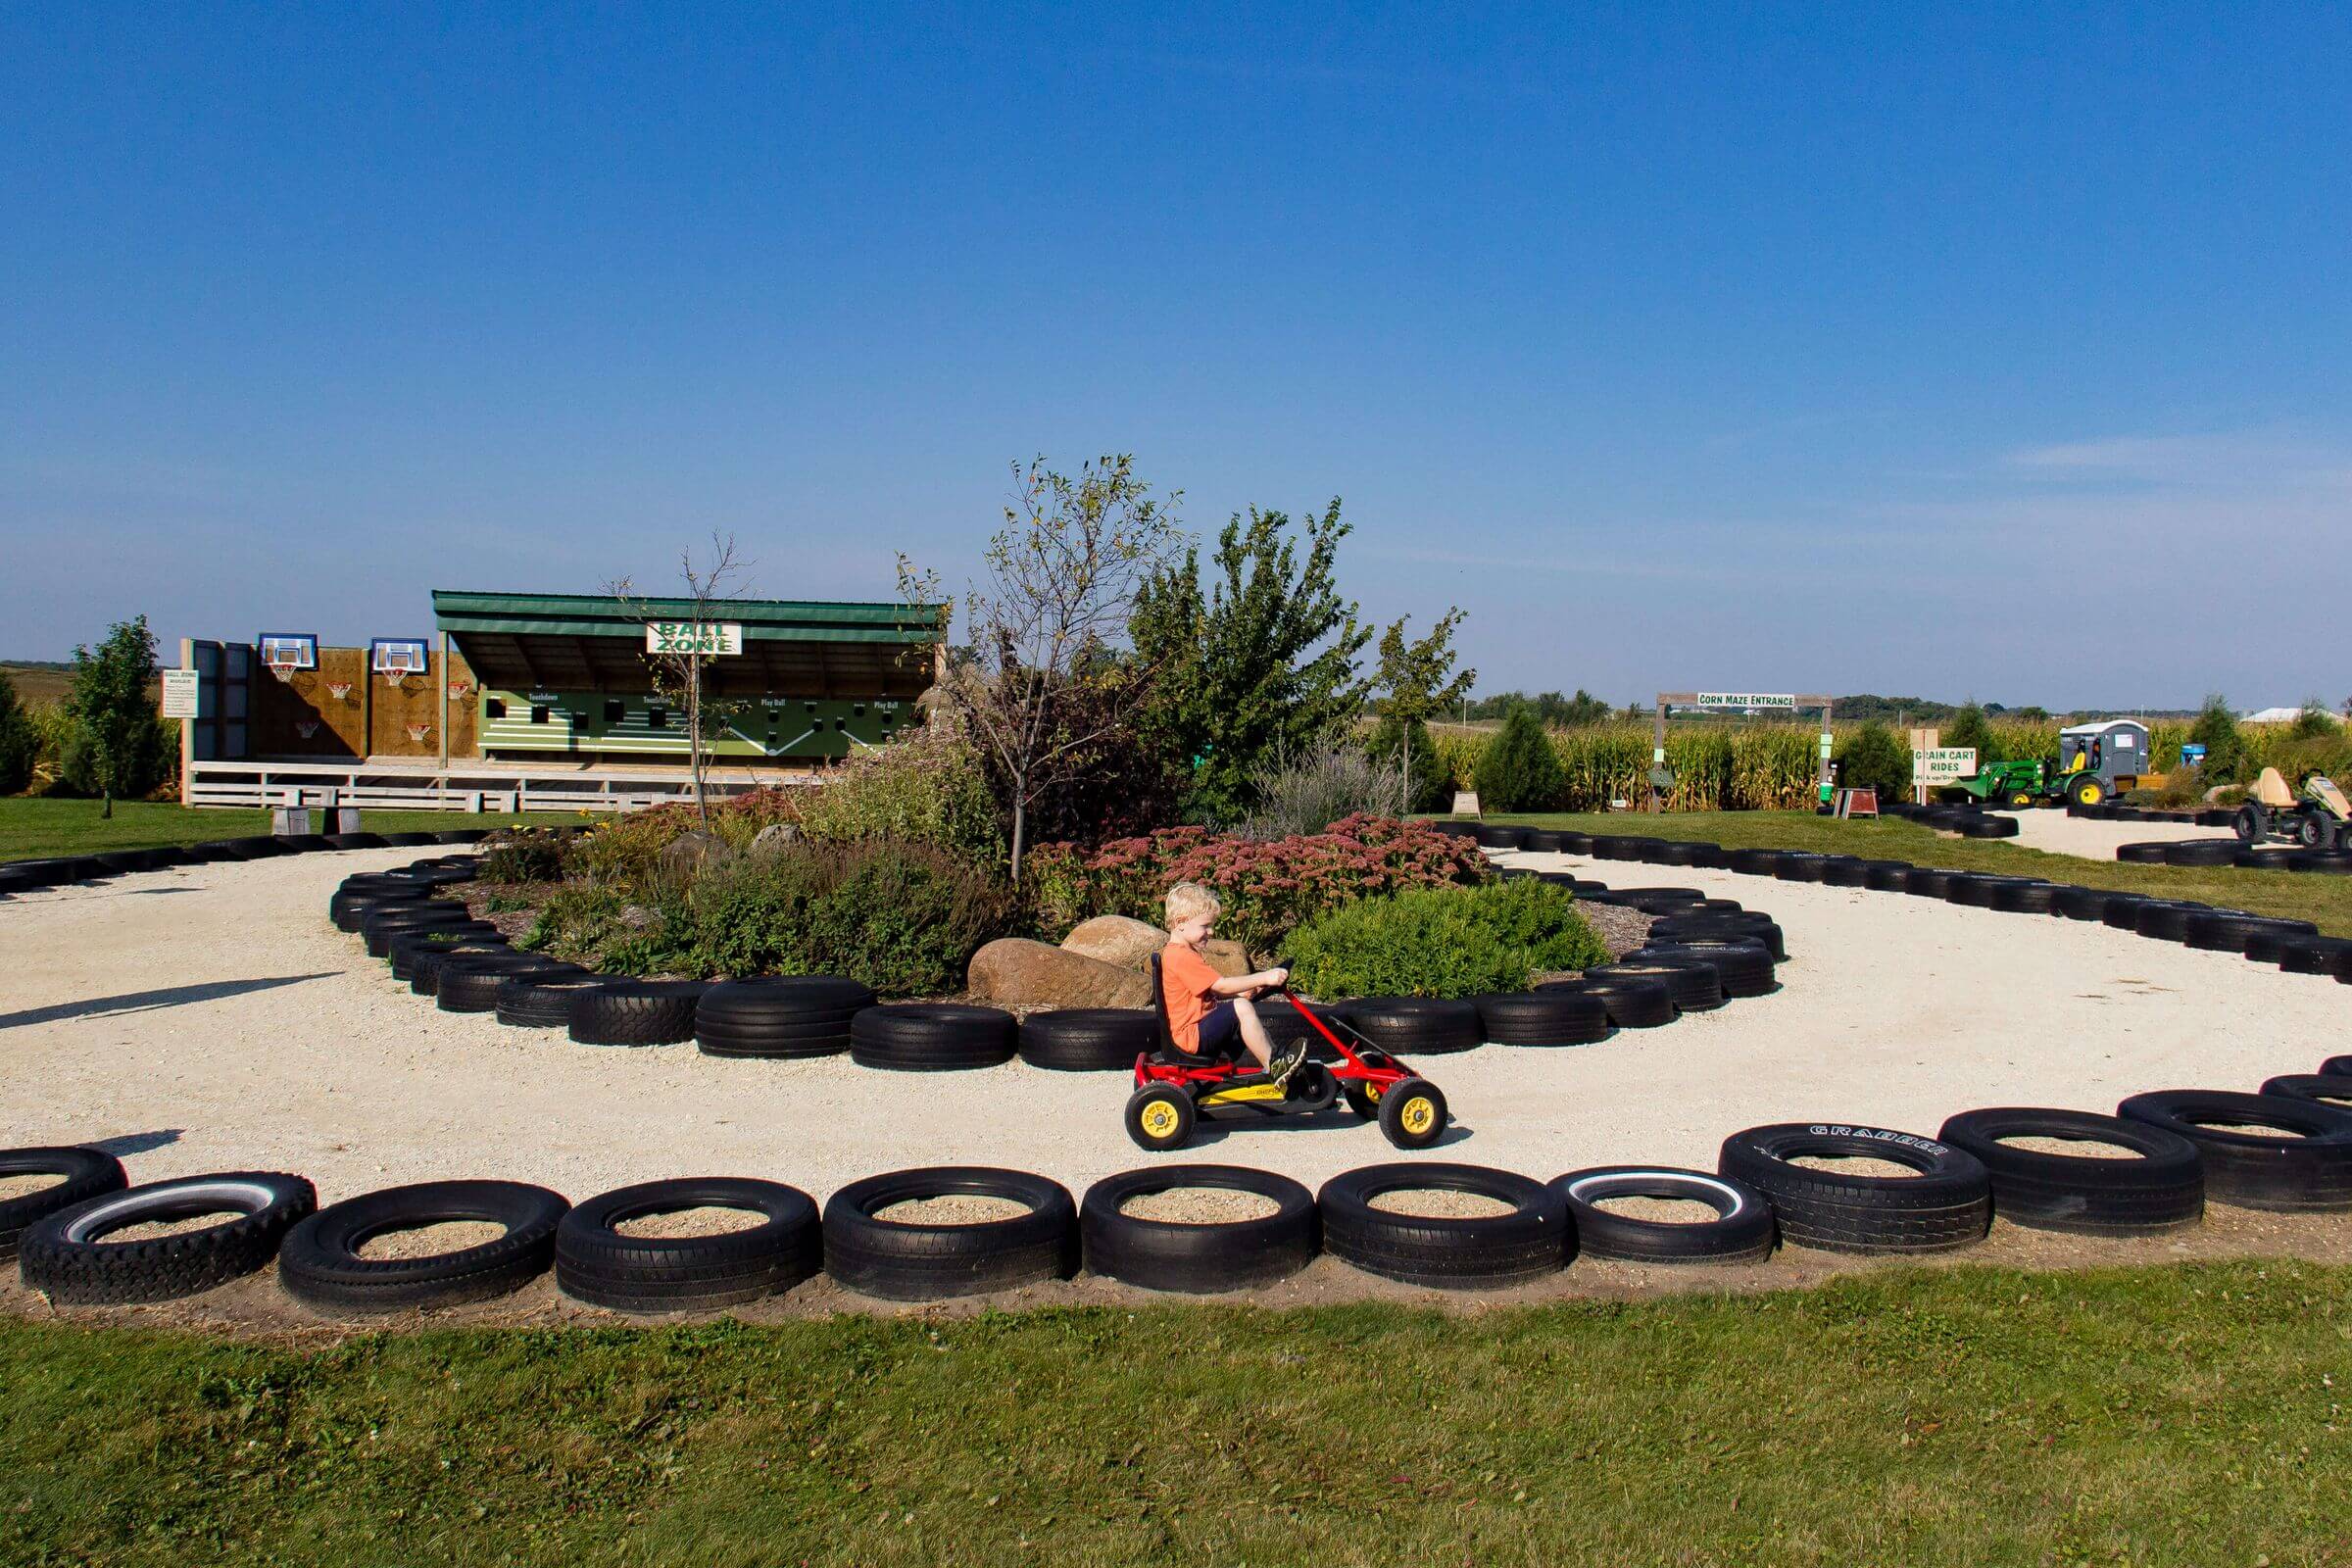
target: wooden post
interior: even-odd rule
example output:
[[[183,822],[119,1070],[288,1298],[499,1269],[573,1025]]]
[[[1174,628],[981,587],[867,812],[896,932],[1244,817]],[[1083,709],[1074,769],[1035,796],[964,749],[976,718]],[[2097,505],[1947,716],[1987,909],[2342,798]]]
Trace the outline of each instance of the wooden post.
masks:
[[[179,720],[179,800],[183,808],[190,805],[194,726],[203,720],[199,718]],[[180,639],[179,665],[182,670],[193,668],[193,639],[184,637]],[[214,703],[219,704],[220,695],[216,690]],[[199,713],[202,707],[200,686]]]
[[[448,631],[444,629],[440,633],[440,650],[437,666],[438,700],[438,766],[445,771],[450,760],[449,730],[450,644]]]

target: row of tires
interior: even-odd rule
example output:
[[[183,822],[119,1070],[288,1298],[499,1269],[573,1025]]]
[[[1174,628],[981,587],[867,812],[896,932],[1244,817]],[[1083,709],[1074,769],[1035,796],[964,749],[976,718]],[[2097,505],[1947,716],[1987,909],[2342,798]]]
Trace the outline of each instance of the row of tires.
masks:
[[[792,1059],[848,1053],[860,1065],[893,1070],[958,1070],[992,1066],[1015,1058],[1056,1070],[1127,1070],[1156,1044],[1156,1022],[1149,1010],[1089,1008],[1037,1012],[1021,1020],[1000,1008],[953,1004],[883,1004],[859,981],[819,975],[707,982],[652,981],[606,975],[537,954],[515,951],[498,930],[440,890],[472,877],[475,860],[462,856],[419,860],[401,870],[347,878],[329,901],[329,917],[388,962],[392,975],[447,1011],[488,1013],[514,1027],[564,1029],[574,1042],[608,1047],[696,1043],[707,1054]],[[1488,1043],[1552,1048],[1597,1043],[1616,1029],[1653,1027],[1776,989],[1775,966],[1787,954],[1779,926],[1765,915],[1689,889],[1611,890],[1601,883],[1557,877],[1593,902],[1624,902],[1657,915],[1649,945],[1572,980],[1470,999],[1373,998],[1337,1003],[1329,1008],[1380,1049],[1404,1056],[1467,1051]],[[1302,1036],[1319,1049],[1321,1039],[1296,1010],[1274,1002],[1259,1013],[1279,1043]]]
[[[1784,850],[1724,850],[1715,844],[1619,837],[1595,839],[1594,858],[1637,858],[1669,865],[1709,867],[1788,881],[1900,893],[2000,911],[2102,922],[2110,927],[2205,950],[2235,953],[2290,973],[2327,975],[2352,984],[2352,940],[2320,935],[2314,923],[2212,906],[2025,877],[1921,867],[1909,862]]]
[[[2155,808],[2111,803],[2086,806],[2070,802],[2066,814],[2092,820],[2179,824],[2214,827],[2231,827],[2234,820],[2234,811],[2231,808]]]
[[[2134,842],[2118,846],[2115,858],[2126,863],[2160,864],[2186,867],[2230,867],[2345,875],[2352,874],[2352,851],[2326,850],[2254,849],[2233,838]]]
[[[182,866],[261,859],[305,853],[393,847],[471,844],[486,838],[488,829],[467,829],[433,832],[320,834],[241,837],[183,846],[119,850],[79,856],[0,863],[0,896],[101,881],[116,876]]]
[[[311,1182],[282,1172],[223,1172],[131,1187],[113,1156],[81,1147],[0,1151],[0,1176],[56,1176],[56,1184],[0,1204],[0,1255],[16,1254],[24,1283],[61,1304],[127,1304],[191,1297],[275,1263],[283,1290],[326,1313],[386,1312],[497,1298],[552,1269],[565,1296],[629,1313],[710,1310],[776,1295],[822,1271],[846,1289],[885,1299],[921,1300],[984,1294],[1089,1272],[1150,1289],[1205,1294],[1273,1284],[1326,1250],[1364,1271],[1409,1284],[1475,1291],[1529,1283],[1585,1256],[1657,1264],[1756,1262],[1781,1243],[1857,1254],[1945,1252],[1982,1239],[1995,1214],[2032,1228],[2097,1236],[2147,1236],[2197,1224],[2209,1199],[2271,1211],[2352,1211],[2352,1058],[2335,1057],[2318,1074],[2271,1080],[2258,1095],[2180,1090],[2130,1097],[2113,1116],[2043,1108],[1995,1107],[1951,1117],[1936,1137],[1835,1123],[1750,1128],[1724,1141],[1715,1172],[1645,1166],[1596,1167],[1543,1183],[1509,1172],[1450,1162],[1393,1162],[1343,1173],[1314,1194],[1288,1176],[1228,1165],[1168,1164],[1105,1177],[1079,1201],[1045,1177],[984,1166],[888,1172],[844,1186],[822,1206],[787,1184],[741,1177],[683,1178],[631,1185],[573,1205],[544,1187],[502,1181],[444,1181],[383,1189],[318,1209]],[[415,1255],[369,1255],[369,1243],[392,1233],[456,1222],[495,1224],[501,1234],[479,1245]],[[1131,1213],[1136,1201],[1198,1189],[1259,1200],[1248,1216],[1206,1223]],[[712,1208],[742,1211],[747,1222],[710,1235],[630,1228],[662,1215]],[[1486,1212],[1439,1215],[1382,1203],[1393,1195],[1435,1191],[1481,1200]],[[941,1200],[985,1200],[1012,1211],[1000,1217],[912,1218],[893,1211]],[[1612,1209],[1625,1199],[1698,1202],[1714,1214],[1693,1224]],[[1890,1161],[1912,1172],[1902,1177],[1845,1174],[1834,1162],[1860,1157]],[[2016,1142],[2100,1144],[2129,1157],[2084,1157]],[[131,1240],[122,1233],[220,1213],[213,1224]],[[2252,1125],[2288,1137],[2228,1131]]]

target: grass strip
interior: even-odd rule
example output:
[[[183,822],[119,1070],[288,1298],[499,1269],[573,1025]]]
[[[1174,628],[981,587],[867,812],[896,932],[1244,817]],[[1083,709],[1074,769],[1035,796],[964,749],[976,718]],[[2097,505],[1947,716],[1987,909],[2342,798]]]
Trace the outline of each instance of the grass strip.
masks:
[[[1212,1305],[615,1330],[433,1332],[357,1338],[315,1350],[45,1322],[0,1325],[0,1560],[20,1564],[750,1564],[2108,1563],[2340,1563],[2352,1555],[2345,1393],[2352,1388],[2352,1270],[2280,1260],[2044,1275],[1986,1269],[1886,1270],[1797,1293],[1563,1304],[1464,1316],[1374,1304],[1273,1314]]]
[[[175,846],[270,832],[270,813],[265,809],[187,808],[174,803],[117,802],[112,820],[101,817],[101,803],[87,799],[0,798],[0,862],[118,850]],[[362,813],[363,831],[385,833],[538,824],[577,824],[586,819],[576,811],[497,815],[426,810],[367,810]]]
[[[1487,821],[1599,834],[1637,835],[1717,843],[1728,849],[1755,848],[1788,849],[1898,860],[1946,869],[2025,876],[2313,921],[2327,934],[2352,937],[2352,876],[2226,867],[2178,867],[2098,860],[2024,848],[2010,841],[1956,838],[1899,818],[1842,821],[1806,812],[1733,811],[1636,815],[1624,813],[1555,813],[1490,816]]]

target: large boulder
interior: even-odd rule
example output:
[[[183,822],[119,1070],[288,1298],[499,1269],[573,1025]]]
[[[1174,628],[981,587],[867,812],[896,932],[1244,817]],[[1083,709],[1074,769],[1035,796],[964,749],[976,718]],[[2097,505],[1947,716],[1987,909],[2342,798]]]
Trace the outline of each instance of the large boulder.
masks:
[[[1072,1007],[1143,1008],[1152,1005],[1149,975],[1029,939],[1006,938],[989,942],[974,955],[968,969],[968,989],[975,999],[1002,1004],[1026,1004]]]
[[[1257,971],[1242,943],[1221,939],[1211,939],[1202,945],[1201,955],[1219,974],[1228,977],[1237,977]]]
[[[699,831],[691,831],[680,835],[662,848],[658,858],[662,869],[674,877],[687,878],[717,867],[735,858],[736,852],[716,835]]]
[[[778,822],[770,824],[760,831],[751,842],[748,853],[755,859],[774,858],[802,840],[802,831],[796,824]]]
[[[1139,919],[1112,914],[1093,917],[1078,924],[1060,944],[1062,950],[1127,968],[1145,970],[1151,956],[1159,952],[1168,942],[1167,932]]]

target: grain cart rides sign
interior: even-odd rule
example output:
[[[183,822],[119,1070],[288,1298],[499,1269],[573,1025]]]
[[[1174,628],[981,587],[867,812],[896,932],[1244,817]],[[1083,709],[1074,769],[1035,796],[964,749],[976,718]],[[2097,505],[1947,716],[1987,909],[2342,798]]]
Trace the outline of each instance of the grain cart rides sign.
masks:
[[[740,656],[743,651],[743,627],[739,622],[649,621],[645,625],[647,653],[662,655],[701,654],[705,656]]]
[[[1978,772],[1977,748],[1925,748],[1912,751],[1913,781],[1915,785],[1935,786],[1951,784]]]

